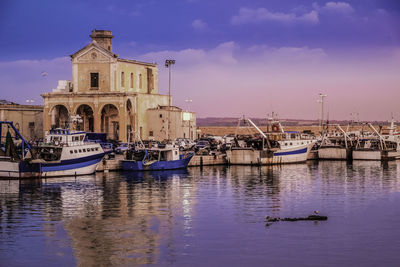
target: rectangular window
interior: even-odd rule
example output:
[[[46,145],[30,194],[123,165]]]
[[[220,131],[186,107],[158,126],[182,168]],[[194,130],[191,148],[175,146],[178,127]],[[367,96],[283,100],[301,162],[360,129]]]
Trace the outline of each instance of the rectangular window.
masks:
[[[153,137],[151,136],[153,136],[153,131],[149,131],[149,136]]]
[[[125,81],[124,79],[125,75],[124,77],[124,72],[121,72],[121,87],[124,87],[125,85]]]
[[[99,73],[90,73],[91,81],[91,88],[96,88],[96,90],[99,86]]]

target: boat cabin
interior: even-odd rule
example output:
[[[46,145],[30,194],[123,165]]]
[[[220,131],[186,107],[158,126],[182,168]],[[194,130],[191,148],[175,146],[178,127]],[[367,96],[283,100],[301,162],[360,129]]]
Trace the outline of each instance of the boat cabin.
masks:
[[[53,129],[47,132],[46,131],[45,143],[48,144],[57,146],[62,145],[72,146],[81,145],[85,142],[84,141],[86,133],[82,131],[71,131],[67,129]]]
[[[126,155],[126,159],[129,160],[141,161],[145,159],[149,161],[168,161],[179,160],[180,158],[179,149],[177,148],[166,148],[162,149],[158,148],[152,148],[154,149],[140,150],[134,151],[128,150]]]

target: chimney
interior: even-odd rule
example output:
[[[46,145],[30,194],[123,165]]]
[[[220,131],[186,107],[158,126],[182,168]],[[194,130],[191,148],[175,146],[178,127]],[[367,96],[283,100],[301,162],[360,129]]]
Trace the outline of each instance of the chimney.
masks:
[[[109,51],[112,52],[112,39],[114,36],[112,35],[112,31],[104,30],[93,30],[91,35],[90,36],[91,38],[104,48]]]

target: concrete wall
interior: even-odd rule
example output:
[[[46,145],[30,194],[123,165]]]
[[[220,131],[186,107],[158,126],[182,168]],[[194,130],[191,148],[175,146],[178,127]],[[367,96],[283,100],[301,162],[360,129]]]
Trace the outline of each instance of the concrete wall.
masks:
[[[116,76],[116,85],[117,91],[126,92],[134,92],[143,93],[158,94],[158,72],[157,67],[152,66],[148,65],[138,64],[122,61],[118,61],[117,65]],[[131,82],[131,73],[133,77],[133,85]],[[122,81],[122,73],[123,71],[124,81]],[[151,81],[148,80],[148,76],[151,76]]]

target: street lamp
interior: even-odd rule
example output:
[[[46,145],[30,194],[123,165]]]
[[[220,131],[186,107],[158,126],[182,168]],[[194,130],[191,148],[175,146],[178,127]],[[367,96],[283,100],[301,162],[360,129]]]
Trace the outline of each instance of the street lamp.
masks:
[[[171,139],[170,138],[170,118],[171,100],[171,66],[175,64],[175,60],[171,59],[167,59],[165,62],[165,67],[168,68],[169,72],[169,76],[168,91],[168,123],[167,136],[167,140]]]

